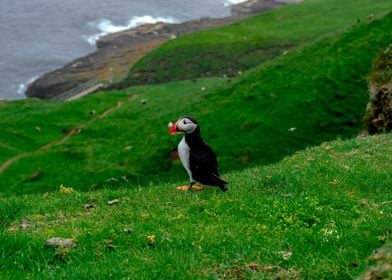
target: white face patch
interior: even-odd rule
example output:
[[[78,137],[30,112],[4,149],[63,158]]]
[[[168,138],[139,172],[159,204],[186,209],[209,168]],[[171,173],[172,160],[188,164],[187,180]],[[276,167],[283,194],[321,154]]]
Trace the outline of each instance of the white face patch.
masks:
[[[196,124],[189,119],[187,118],[181,118],[181,119],[177,121],[177,128],[180,130],[185,132],[186,133],[191,133],[197,128],[198,124]]]

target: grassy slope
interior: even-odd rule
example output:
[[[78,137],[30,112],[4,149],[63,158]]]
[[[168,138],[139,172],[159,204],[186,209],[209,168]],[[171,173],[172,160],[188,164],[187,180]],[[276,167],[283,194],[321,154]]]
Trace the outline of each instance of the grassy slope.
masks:
[[[226,134],[216,133],[212,135],[218,143],[223,143],[222,150],[230,150],[242,152],[243,156],[249,155],[250,160],[268,161],[277,160],[283,155],[305,147],[312,144],[317,144],[328,139],[333,135],[348,136],[353,135],[359,131],[368,97],[366,76],[371,69],[371,64],[377,53],[382,51],[388,46],[392,39],[391,34],[387,31],[392,23],[392,13],[382,20],[352,30],[340,36],[326,38],[315,43],[310,46],[293,52],[284,57],[279,58],[254,69],[248,73],[232,87],[224,92],[225,99],[214,99],[220,105],[209,111],[216,119],[227,120],[225,124]],[[227,139],[235,138],[239,131],[242,139],[246,139],[241,146],[243,151],[238,151],[236,141],[223,141]],[[232,119],[228,116],[238,116]],[[205,117],[207,123],[208,114]]]
[[[64,142],[44,151],[33,153],[17,161],[0,175],[1,185],[1,191],[7,193],[45,191],[63,183],[69,184],[78,189],[89,189],[93,184],[100,183],[111,177],[119,177],[124,175],[150,172],[154,174],[158,172],[166,171],[170,168],[169,151],[175,146],[176,138],[169,135],[167,125],[170,120],[174,120],[180,114],[190,105],[214,91],[221,83],[216,80],[205,80],[198,83],[186,82],[141,88],[132,88],[126,93],[97,94],[76,102],[59,103],[53,104],[54,113],[64,106],[78,107],[91,120],[97,116],[90,116],[89,112],[96,109],[96,104],[105,104],[105,110],[112,107],[119,101],[124,102],[123,106],[114,110],[105,117],[81,126],[81,132]],[[29,120],[28,125],[32,122],[41,124],[44,120],[41,115],[26,114],[24,118]],[[54,133],[61,130],[61,126],[53,126],[52,130],[43,129],[40,134],[34,132],[32,136]],[[206,86],[210,89],[202,93],[200,89],[201,85]],[[15,134],[19,131],[16,126],[9,129]],[[52,120],[52,115],[50,111],[46,115],[47,120]],[[147,98],[147,104],[143,106],[139,101]],[[178,93],[187,91],[192,98]],[[41,102],[34,107],[38,112]],[[25,130],[23,121],[19,127]],[[158,94],[162,92],[166,92],[162,97]],[[62,115],[66,119],[68,115]],[[78,121],[84,121],[81,117]],[[68,114],[72,113],[71,109]]]
[[[289,49],[310,42],[323,35],[343,30],[353,25],[359,20],[363,22],[367,21],[367,16],[371,14],[378,16],[390,11],[390,1],[386,0],[306,0],[299,4],[286,6],[278,10],[268,12],[222,28],[191,34],[171,41],[146,56],[133,66],[130,72],[129,77],[123,81],[123,85],[127,85],[175,80],[187,79],[195,77],[206,76],[236,75],[238,71],[248,69],[279,55]]]
[[[105,183],[106,178],[128,175],[129,180],[143,183],[153,180],[169,180],[164,172],[170,172],[175,181],[180,175],[185,181],[184,172],[180,165],[169,160],[169,151],[174,148],[179,139],[167,134],[167,123],[183,114],[193,114],[200,120],[205,137],[218,153],[223,171],[242,168],[250,164],[271,163],[297,150],[340,136],[351,137],[360,130],[360,122],[368,99],[365,78],[377,53],[390,43],[391,35],[387,32],[392,20],[392,14],[368,25],[359,26],[344,34],[324,39],[312,45],[265,64],[229,83],[227,79],[208,79],[191,82],[172,83],[156,86],[129,88],[126,93],[99,94],[75,102],[63,103],[50,103],[31,101],[23,101],[31,105],[29,112],[8,114],[4,113],[0,119],[7,132],[34,138],[33,142],[43,145],[45,140],[61,134],[61,129],[97,117],[89,115],[91,109],[101,113],[121,100],[124,104],[103,118],[81,126],[81,133],[50,149],[29,155],[17,161],[0,175],[2,193],[46,191],[63,184],[85,190]],[[24,151],[24,144],[7,142],[8,151]],[[16,114],[21,118],[18,125],[7,126]],[[18,108],[18,103],[10,102],[9,113]],[[33,129],[36,124],[43,127],[42,133],[36,133]],[[139,104],[141,99],[147,99],[146,105]],[[48,109],[42,114],[41,106]],[[60,123],[52,122],[53,116]],[[165,175],[149,177],[143,175]],[[288,131],[295,126],[295,131]],[[129,99],[136,96],[136,100]]]
[[[108,107],[117,103],[116,99],[98,100],[91,98],[73,102],[65,103],[60,105],[55,103],[29,99],[8,102],[4,101],[0,101],[0,137],[1,141],[0,146],[0,163],[11,157],[21,153],[34,151],[38,148],[51,141],[58,139],[64,135],[63,129],[69,130],[79,123],[85,122],[92,117],[89,111],[95,110],[97,114],[101,113]],[[36,127],[40,128],[41,132],[36,131]]]
[[[125,188],[84,193],[63,194],[59,192],[21,196],[0,196],[0,279],[105,279],[109,278],[124,279],[131,277],[135,279],[215,279],[220,278],[235,279],[350,279],[362,273],[367,265],[366,259],[372,251],[391,241],[392,214],[392,163],[390,159],[392,152],[392,134],[374,137],[324,143],[320,147],[297,153],[274,165],[257,167],[226,175],[230,183],[230,192],[224,193],[214,189],[207,189],[201,192],[178,192],[173,184],[162,184],[146,188],[123,184]],[[78,246],[70,251],[44,249],[45,239],[55,236],[73,238]],[[119,199],[120,203],[108,207],[107,200]],[[93,208],[86,210],[84,204],[94,204]],[[124,232],[125,228],[132,228],[132,233]],[[21,223],[26,228],[20,230]]]

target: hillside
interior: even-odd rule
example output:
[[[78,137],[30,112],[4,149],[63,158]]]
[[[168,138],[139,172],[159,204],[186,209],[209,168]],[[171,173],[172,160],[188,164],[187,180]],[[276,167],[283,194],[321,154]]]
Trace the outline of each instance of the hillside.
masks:
[[[219,29],[192,34],[169,42],[141,60],[118,90],[106,91],[68,102],[34,100],[0,101],[0,279],[328,279],[392,279],[392,133],[358,138],[364,127],[364,118],[369,97],[369,77],[376,78],[374,68],[382,69],[382,78],[390,78],[387,47],[392,43],[390,1],[359,0],[355,1],[321,0],[306,0],[301,4],[289,6]],[[203,137],[216,151],[223,178],[229,182],[229,192],[207,186],[204,190],[178,191],[176,187],[189,182],[181,163],[172,157],[181,136],[169,135],[168,124],[183,115],[192,115],[199,121]],[[67,246],[53,246],[53,238],[66,238]],[[154,84],[154,82],[218,75],[220,77],[208,77]],[[127,87],[145,81],[152,84]]]
[[[195,33],[172,40],[150,53],[133,65],[127,78],[119,84],[123,87],[138,84],[154,83],[168,81],[188,79],[199,77],[236,76],[240,72],[255,67],[262,63],[298,47],[308,44],[321,37],[343,31],[359,22],[363,23],[383,15],[391,10],[390,0],[305,0],[300,3],[286,6],[274,11],[270,11],[230,25],[226,27]]]
[[[201,122],[203,135],[216,150],[223,171],[237,170],[251,165],[275,162],[300,149],[339,137],[353,137],[361,130],[361,122],[368,99],[366,77],[377,54],[390,44],[391,36],[388,31],[392,21],[392,13],[384,17],[319,40],[313,44],[273,60],[235,79],[224,78],[177,82],[153,86],[135,87],[122,91],[98,94],[76,101],[61,103],[27,100],[1,103],[0,120],[1,131],[0,178],[2,193],[27,193],[52,190],[62,184],[69,184],[82,191],[107,186],[114,187],[124,180],[139,184],[147,185],[162,181],[187,180],[180,164],[170,159],[170,151],[175,148],[180,138],[169,136],[166,124],[184,114],[193,114]]]
[[[226,193],[213,189],[189,192],[178,192],[173,183],[162,183],[146,188],[131,184],[121,183],[119,189],[107,189],[89,192],[74,192],[70,189],[61,189],[50,193],[19,196],[0,196],[0,279],[127,279],[130,275],[134,279],[321,279],[352,279],[367,272],[368,267],[380,266],[367,275],[374,277],[382,275],[388,280],[387,257],[381,259],[380,254],[390,254],[392,219],[392,163],[390,159],[392,152],[392,134],[373,137],[324,143],[319,147],[296,153],[274,165],[256,167],[224,175],[230,183],[230,191]],[[77,247],[53,250],[44,247],[45,241],[52,237],[72,238]],[[367,258],[379,247],[378,257]]]

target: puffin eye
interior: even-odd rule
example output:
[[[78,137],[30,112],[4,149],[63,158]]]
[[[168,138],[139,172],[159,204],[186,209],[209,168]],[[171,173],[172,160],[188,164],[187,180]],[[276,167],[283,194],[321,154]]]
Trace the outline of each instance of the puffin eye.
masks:
[[[183,124],[187,124],[187,121],[185,120],[183,120]]]

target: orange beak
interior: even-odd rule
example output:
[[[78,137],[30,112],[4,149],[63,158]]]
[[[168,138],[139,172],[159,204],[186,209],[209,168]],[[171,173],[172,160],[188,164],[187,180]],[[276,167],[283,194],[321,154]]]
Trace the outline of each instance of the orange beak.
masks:
[[[178,123],[174,123],[170,128],[170,134],[174,135],[177,134],[178,131],[176,125]]]

